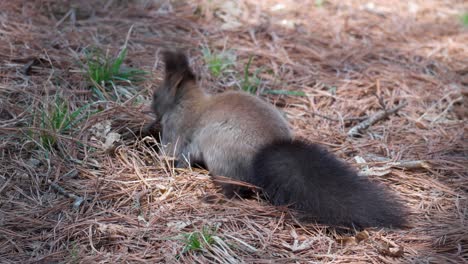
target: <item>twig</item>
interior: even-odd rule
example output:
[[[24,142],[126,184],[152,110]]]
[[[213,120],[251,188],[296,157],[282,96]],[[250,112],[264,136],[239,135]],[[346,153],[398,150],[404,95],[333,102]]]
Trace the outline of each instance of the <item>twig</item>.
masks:
[[[75,20],[75,14],[76,10],[73,8],[71,8],[55,25],[56,29],[58,27],[70,16],[73,26],[75,23],[74,24]]]
[[[391,168],[398,168],[410,170],[415,169],[423,169],[430,170],[431,168],[430,164],[424,160],[405,160],[407,161],[391,162],[390,162],[380,167],[375,167],[367,168],[367,167],[363,170],[359,171],[358,174],[360,176],[384,176],[391,173]]]
[[[357,125],[351,128],[348,132],[348,136],[350,137],[354,137],[359,135],[366,130],[372,125],[385,118],[397,112],[408,104],[409,103],[405,102],[391,109],[377,112],[376,114],[363,121]]]
[[[84,200],[85,199],[72,193],[67,192],[64,188],[53,182],[49,180],[48,181],[48,182],[52,188],[61,194],[68,198],[74,199],[73,208],[77,210]]]
[[[340,122],[341,120],[346,121],[360,121],[364,120],[368,118],[368,116],[358,117],[353,117],[345,118],[341,119],[325,115],[316,112],[312,112],[312,116],[316,116],[332,121],[336,122]]]
[[[421,168],[426,169],[430,169],[431,167],[429,163],[424,160],[403,160],[405,161],[393,162],[389,163],[390,166],[393,167],[408,169],[419,169]]]

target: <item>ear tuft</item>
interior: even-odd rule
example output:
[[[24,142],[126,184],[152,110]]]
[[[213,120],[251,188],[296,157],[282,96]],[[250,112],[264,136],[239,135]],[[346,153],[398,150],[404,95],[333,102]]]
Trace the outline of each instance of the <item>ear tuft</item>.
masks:
[[[166,78],[171,78],[171,76],[177,75],[178,77],[182,77],[182,79],[187,80],[194,80],[195,76],[191,70],[189,65],[187,56],[183,52],[179,51],[171,51],[167,50],[162,53],[165,64]]]

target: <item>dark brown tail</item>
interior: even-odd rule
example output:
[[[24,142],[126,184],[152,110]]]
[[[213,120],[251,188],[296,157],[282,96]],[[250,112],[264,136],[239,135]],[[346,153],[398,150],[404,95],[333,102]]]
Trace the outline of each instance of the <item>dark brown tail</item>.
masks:
[[[405,210],[400,201],[381,186],[363,177],[359,177],[353,169],[317,145],[298,141],[282,141],[270,145],[262,149],[257,155],[254,161],[255,184],[263,189],[273,205],[288,205],[300,212],[303,219],[315,221],[326,224],[341,226],[349,226],[359,228],[374,226],[391,227],[403,227],[407,224],[404,218]]]

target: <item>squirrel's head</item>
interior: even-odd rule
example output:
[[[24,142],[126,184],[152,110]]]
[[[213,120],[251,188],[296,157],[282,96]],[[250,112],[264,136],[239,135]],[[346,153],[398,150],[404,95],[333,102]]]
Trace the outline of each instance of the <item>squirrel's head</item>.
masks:
[[[165,77],[161,86],[155,89],[153,95],[152,108],[159,118],[163,116],[170,109],[182,101],[189,90],[196,86],[196,78],[189,66],[188,60],[185,54],[179,51],[164,51],[162,55],[165,65]]]

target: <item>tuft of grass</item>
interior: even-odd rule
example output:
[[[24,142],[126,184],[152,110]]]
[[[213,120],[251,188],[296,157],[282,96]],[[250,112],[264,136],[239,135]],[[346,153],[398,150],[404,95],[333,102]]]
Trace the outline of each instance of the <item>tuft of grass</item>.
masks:
[[[185,245],[181,253],[182,254],[192,251],[200,251],[202,252],[206,250],[206,248],[214,244],[215,242],[214,236],[215,237],[218,230],[217,228],[213,228],[204,226],[201,231],[196,231],[188,233],[182,234],[183,238],[182,242],[183,241]]]
[[[71,241],[71,249],[69,249],[70,257],[70,263],[79,263],[80,261],[78,245],[73,241],[72,243]]]
[[[240,86],[243,91],[253,94],[256,94],[259,89],[261,84],[261,80],[258,78],[258,74],[261,72],[262,68],[257,69],[252,75],[251,75],[249,71],[253,58],[253,56],[250,56],[248,61],[246,65],[244,67],[244,74]]]
[[[67,101],[64,100],[57,96],[52,104],[39,109],[40,113],[40,127],[39,142],[42,147],[47,150],[52,150],[56,145],[58,141],[58,136],[67,134],[80,122],[84,119],[89,117],[90,113],[85,113],[85,110],[91,105],[89,104],[85,105],[73,111],[71,109]]]
[[[219,77],[225,74],[229,71],[231,67],[235,65],[236,59],[235,54],[229,51],[225,51],[218,53],[213,52],[208,48],[206,47],[202,49],[203,58],[211,74],[215,77]]]
[[[321,7],[325,4],[326,0],[315,0],[315,3],[316,7]]]
[[[337,89],[337,87],[335,86],[327,86],[328,88],[328,92],[333,95],[336,95]]]
[[[259,68],[251,75],[249,70],[254,57],[250,56],[248,61],[244,68],[244,73],[243,78],[240,84],[241,89],[246,92],[253,94],[259,93],[260,88],[261,84],[261,80],[258,76],[261,71],[262,73],[263,68]],[[307,96],[303,91],[293,91],[273,89],[269,89],[261,91],[261,94],[273,94],[280,95],[301,96]]]
[[[460,17],[460,19],[463,25],[467,27],[468,27],[468,12],[464,12]]]
[[[125,46],[115,58],[106,53],[106,54],[101,50],[96,48],[89,52],[86,50],[86,59],[85,63],[87,78],[95,85],[99,85],[103,87],[110,84],[113,85],[117,82],[127,82],[129,83],[142,81],[148,73],[145,71],[139,69],[128,67],[123,67],[123,63],[127,55],[127,49]]]

